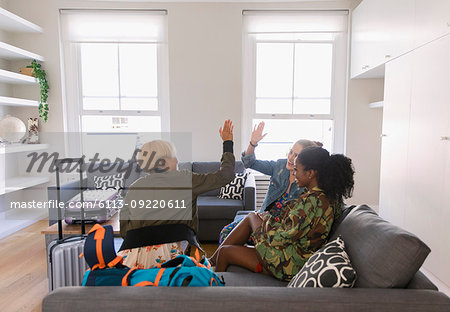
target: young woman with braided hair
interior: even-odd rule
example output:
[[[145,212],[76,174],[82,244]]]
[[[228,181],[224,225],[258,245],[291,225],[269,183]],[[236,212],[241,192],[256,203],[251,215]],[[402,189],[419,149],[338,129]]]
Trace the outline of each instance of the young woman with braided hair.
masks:
[[[228,266],[232,264],[241,266],[256,272],[262,272],[272,275],[278,279],[288,281],[295,276],[313,253],[322,247],[327,241],[334,220],[340,216],[344,198],[351,197],[354,183],[353,177],[354,171],[351,160],[342,154],[330,155],[327,150],[320,147],[306,147],[297,157],[294,168],[297,184],[305,189],[296,200],[289,201],[282,208],[281,214],[277,217],[267,214],[251,213],[234,229],[220,246],[216,255],[216,272],[225,271]],[[255,243],[255,248],[244,246],[250,236]]]

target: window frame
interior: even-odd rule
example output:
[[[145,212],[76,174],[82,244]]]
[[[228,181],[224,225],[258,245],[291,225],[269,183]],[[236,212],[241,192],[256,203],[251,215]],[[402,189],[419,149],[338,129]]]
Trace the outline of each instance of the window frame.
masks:
[[[160,43],[156,42],[132,42],[106,41],[79,41],[73,43],[76,50],[76,56],[75,61],[77,70],[76,77],[78,86],[77,91],[78,89],[76,103],[78,103],[80,115],[80,131],[82,126],[81,121],[82,116],[92,115],[109,116],[107,115],[116,116],[161,116],[161,132],[168,131],[168,129],[164,129],[164,125],[167,125],[162,116],[166,113],[164,108],[167,104],[163,100],[164,87],[161,82],[162,73],[161,62],[160,60],[162,51]],[[153,111],[149,110],[84,110],[83,107],[82,73],[81,66],[81,45],[86,43],[90,43],[97,44],[95,43],[118,44],[153,44],[157,45],[157,62],[158,66],[157,70],[158,84],[157,82],[158,97],[157,95],[158,103],[158,110]],[[120,100],[120,82],[119,84],[119,102]]]
[[[243,30],[243,95],[242,118],[242,150],[245,151],[248,145],[247,138],[251,137],[254,119],[278,119],[311,120],[331,120],[333,124],[332,143],[332,153],[344,153],[345,147],[345,132],[347,95],[348,65],[348,52],[349,32],[333,32],[329,31],[326,33],[335,33],[335,40],[330,40],[256,40],[256,33],[249,33]],[[330,114],[266,114],[256,113],[256,95],[257,43],[279,43],[332,43],[332,69],[330,103]],[[300,135],[298,139],[305,138]]]
[[[66,31],[61,28],[60,39],[62,49],[61,68],[61,73],[63,93],[63,107],[65,142],[65,149],[69,155],[79,155],[83,152],[82,135],[82,116],[160,116],[161,124],[161,132],[170,132],[170,114],[169,91],[169,57],[167,37],[163,40],[133,40],[129,41],[119,40],[69,40],[62,35]],[[83,110],[83,104],[82,83],[81,60],[81,43],[146,44],[157,44],[157,73],[158,111],[138,110]],[[125,134],[123,135],[137,134],[136,132],[130,131],[125,131],[121,132],[111,132],[112,135]],[[168,15],[165,10],[158,10],[158,14]],[[167,18],[164,23],[164,32],[167,33]],[[107,13],[110,11],[124,11],[122,10],[100,10]],[[139,10],[139,12],[144,11],[150,13],[156,10],[144,10]],[[130,14],[134,11],[130,9]]]
[[[307,119],[305,118],[314,119],[333,119],[334,108],[332,104],[334,95],[335,63],[335,42],[331,40],[312,41],[310,40],[257,40],[252,38],[253,51],[254,63],[253,61],[254,67],[253,71],[254,73],[254,83],[250,84],[255,88],[252,91],[254,105],[252,105],[252,111],[253,119],[269,119],[275,115],[275,119]],[[332,44],[332,66],[331,81],[330,104],[330,114],[283,114],[275,113],[277,114],[265,113],[256,113],[256,100],[258,99],[256,96],[256,66],[257,44],[261,43],[286,43],[294,45],[293,58],[293,84],[295,84],[295,43],[311,43],[315,44],[317,43]],[[291,96],[293,97],[285,98],[293,101],[296,99],[305,99],[298,97]],[[292,90],[292,96],[295,90],[293,85]],[[269,98],[260,98],[263,99],[271,99]],[[281,98],[272,98],[275,99],[283,99]],[[294,104],[292,102],[292,109]]]

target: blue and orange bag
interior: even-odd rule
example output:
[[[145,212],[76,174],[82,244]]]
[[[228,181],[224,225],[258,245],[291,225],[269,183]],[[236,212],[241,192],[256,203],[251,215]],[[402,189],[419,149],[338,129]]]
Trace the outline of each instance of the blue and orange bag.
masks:
[[[193,287],[216,286],[224,286],[226,282],[210,269],[211,267],[206,258],[200,259],[198,248],[195,253],[195,258],[184,255],[180,255],[173,259],[148,269],[141,269],[125,267],[122,263],[122,257],[116,255],[113,240],[113,230],[111,225],[103,226],[96,224],[89,232],[85,241],[84,252],[84,256],[88,264],[91,269],[86,272],[83,279],[82,286],[186,286]]]

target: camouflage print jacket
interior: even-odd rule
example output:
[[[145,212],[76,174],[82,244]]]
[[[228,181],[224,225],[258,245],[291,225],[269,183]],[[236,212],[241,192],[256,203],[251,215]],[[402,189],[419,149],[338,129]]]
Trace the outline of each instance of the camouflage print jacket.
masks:
[[[291,200],[285,204],[279,217],[274,217],[270,215],[265,216],[261,227],[255,230],[252,235],[257,253],[258,257],[265,269],[272,273],[277,279],[288,281],[292,279],[300,270],[309,258],[326,243],[334,218],[333,208],[330,204],[328,199],[322,190],[318,188],[313,188],[310,190],[306,190],[301,194],[297,200]]]

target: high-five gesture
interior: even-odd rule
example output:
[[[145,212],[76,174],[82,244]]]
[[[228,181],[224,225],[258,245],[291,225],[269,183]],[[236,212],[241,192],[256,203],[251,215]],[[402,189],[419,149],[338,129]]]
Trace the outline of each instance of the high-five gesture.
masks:
[[[260,122],[259,124],[254,126],[250,140],[248,147],[245,153],[245,155],[249,155],[254,153],[255,149],[255,148],[258,144],[258,142],[262,140],[267,134],[268,133],[263,133],[265,124],[264,122]]]
[[[264,122],[260,122],[259,124],[254,126],[254,128],[252,132],[250,143],[255,147],[258,143],[260,141],[268,134],[266,133],[263,134],[265,124]]]
[[[224,124],[223,128],[221,127],[220,126],[219,132],[221,137],[223,141],[232,141],[233,139],[233,133],[234,125],[233,125],[231,120],[229,119],[225,121]]]

